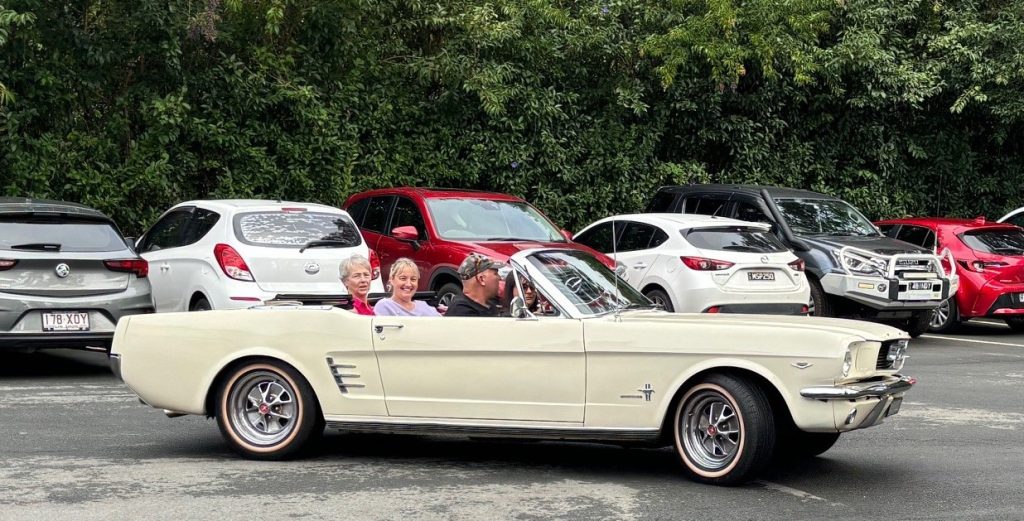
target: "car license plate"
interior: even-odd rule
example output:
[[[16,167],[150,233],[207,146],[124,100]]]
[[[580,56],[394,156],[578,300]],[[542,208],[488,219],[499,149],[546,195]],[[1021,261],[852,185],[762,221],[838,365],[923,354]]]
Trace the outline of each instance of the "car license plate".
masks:
[[[90,328],[88,312],[48,312],[42,314],[42,327],[43,331],[88,331]]]
[[[771,272],[748,272],[748,280],[753,281],[775,281],[775,273]]]
[[[931,290],[934,282],[928,281],[918,281],[916,282],[909,282],[909,290]]]
[[[894,398],[888,409],[886,413],[886,417],[896,415],[899,411],[902,403],[903,397]]]

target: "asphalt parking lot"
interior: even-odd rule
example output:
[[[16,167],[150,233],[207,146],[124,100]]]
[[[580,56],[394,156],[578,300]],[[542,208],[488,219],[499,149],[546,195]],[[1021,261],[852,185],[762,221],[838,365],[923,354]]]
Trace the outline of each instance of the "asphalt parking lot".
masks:
[[[213,421],[195,417],[170,418],[141,404],[109,371],[101,354],[63,351],[32,355],[0,354],[0,517],[6,520],[93,519],[273,519],[291,518],[410,519],[874,519],[1020,519],[1024,514],[1021,473],[1024,468],[1024,336],[998,324],[979,323],[951,336],[926,335],[912,343],[906,372],[920,379],[898,414],[879,427],[844,435],[833,449],[815,460],[770,469],[760,481],[737,488],[719,488],[691,483],[678,472],[675,457],[669,450],[629,449],[592,444],[469,441],[463,438],[329,434],[312,457],[298,461],[267,463],[241,460],[227,450]]]

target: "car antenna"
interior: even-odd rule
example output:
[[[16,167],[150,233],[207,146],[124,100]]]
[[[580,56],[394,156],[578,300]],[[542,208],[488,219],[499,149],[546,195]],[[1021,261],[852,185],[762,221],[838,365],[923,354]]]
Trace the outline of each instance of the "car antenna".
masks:
[[[613,273],[614,295],[616,301],[615,305],[616,307],[615,318],[618,322],[620,318],[620,313],[623,307],[621,303],[622,299],[618,289],[618,281],[620,277],[615,271],[619,265],[619,261],[617,258],[617,246],[616,220],[612,219],[612,246],[613,260],[614,262],[612,271]]]

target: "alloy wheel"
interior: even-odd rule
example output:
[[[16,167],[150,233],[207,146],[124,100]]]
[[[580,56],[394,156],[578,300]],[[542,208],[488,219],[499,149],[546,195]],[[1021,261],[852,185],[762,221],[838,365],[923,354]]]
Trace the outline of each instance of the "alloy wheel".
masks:
[[[229,415],[236,432],[248,442],[257,445],[273,445],[288,437],[296,427],[298,410],[295,391],[288,382],[275,373],[267,371],[256,371],[245,376],[232,388],[228,399]]]
[[[699,466],[711,470],[717,470],[727,467],[738,453],[742,440],[739,418],[731,403],[722,395],[712,390],[702,390],[697,395],[690,398],[684,408],[682,416],[683,441],[688,452]]]

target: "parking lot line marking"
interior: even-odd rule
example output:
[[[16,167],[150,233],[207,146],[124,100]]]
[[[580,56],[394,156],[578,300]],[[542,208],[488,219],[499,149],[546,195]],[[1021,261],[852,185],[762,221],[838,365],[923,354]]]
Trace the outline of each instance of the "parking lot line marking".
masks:
[[[766,488],[794,496],[803,500],[810,500],[819,501],[827,503],[831,506],[845,506],[843,503],[833,502],[826,499],[807,492],[779,484],[762,480],[757,480],[755,483],[762,485]]]
[[[944,340],[952,340],[964,342],[969,342],[983,344],[1004,346],[1017,347],[1024,347],[1024,344],[1018,344],[971,339],[958,337],[926,334],[922,334],[920,337]]]

